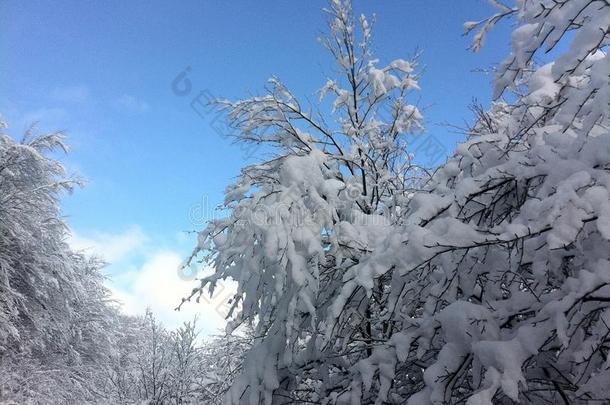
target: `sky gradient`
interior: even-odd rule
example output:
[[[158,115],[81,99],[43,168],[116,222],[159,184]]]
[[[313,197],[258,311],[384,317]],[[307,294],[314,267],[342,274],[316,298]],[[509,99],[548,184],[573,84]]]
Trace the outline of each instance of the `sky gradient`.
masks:
[[[245,163],[256,159],[219,133],[217,117],[207,111],[197,115],[190,104],[197,94],[235,99],[261,93],[266,79],[275,74],[299,96],[316,101],[316,92],[334,72],[333,60],[316,39],[325,31],[324,1],[288,1],[282,0],[248,1],[108,1],[99,2],[63,1],[0,2],[0,113],[9,124],[9,133],[17,137],[35,120],[41,130],[66,129],[73,152],[63,158],[70,173],[86,178],[87,187],[64,199],[63,208],[74,233],[72,244],[101,254],[110,264],[105,271],[113,278],[109,284],[130,313],[139,313],[149,304],[170,327],[200,311],[206,334],[223,324],[212,305],[202,305],[176,317],[172,310],[182,292],[188,292],[192,284],[177,277],[176,267],[195,241],[186,231],[200,229],[222,199],[222,191]],[[462,36],[462,23],[487,17],[493,10],[484,0],[394,0],[374,1],[355,0],[355,13],[377,14],[374,35],[375,54],[382,62],[411,56],[421,49],[422,90],[417,101],[425,113],[427,130],[450,152],[461,139],[446,123],[460,126],[472,118],[467,106],[475,98],[487,105],[491,94],[491,76],[480,72],[500,62],[508,53],[510,26],[502,25],[490,34],[487,45],[478,55],[467,50],[471,38]],[[187,68],[192,88],[188,95],[181,96],[172,91],[172,81]]]

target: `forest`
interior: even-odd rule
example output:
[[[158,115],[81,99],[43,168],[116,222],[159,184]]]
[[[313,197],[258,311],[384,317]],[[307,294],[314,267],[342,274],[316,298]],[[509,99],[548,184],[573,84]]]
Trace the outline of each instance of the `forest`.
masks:
[[[213,99],[210,106],[227,120],[236,142],[259,152],[226,189],[219,214],[202,227],[181,269],[204,266],[213,272],[194,281],[175,309],[209,296],[228,279],[237,286],[228,303],[227,328],[213,336],[201,336],[199,316],[177,328],[166,327],[150,309],[139,316],[127,315],[106,285],[105,260],[69,245],[70,226],[61,211],[64,198],[81,187],[81,179],[67,174],[63,161],[69,142],[63,132],[40,132],[34,124],[25,134],[15,133],[7,122],[0,121],[0,404],[405,404],[409,405],[610,404],[610,2],[606,0],[491,0],[496,12],[484,20],[463,22],[473,52],[480,51],[497,25],[510,24],[510,52],[493,70],[492,103],[472,102],[470,124],[460,129],[463,141],[439,164],[426,167],[408,145],[426,135],[425,110],[417,103],[422,73],[418,54],[382,63],[374,51],[373,31],[384,19],[358,14],[359,0],[330,0],[322,12],[328,23],[320,42],[334,65],[335,78],[321,78],[316,100],[303,100],[276,76],[258,86],[263,93],[238,100]],[[302,63],[303,76],[316,71]]]

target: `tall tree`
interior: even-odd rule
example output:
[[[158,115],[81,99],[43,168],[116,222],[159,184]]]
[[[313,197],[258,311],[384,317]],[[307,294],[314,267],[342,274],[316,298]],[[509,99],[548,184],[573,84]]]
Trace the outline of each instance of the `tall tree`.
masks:
[[[407,102],[407,96],[418,87],[415,63],[397,59],[383,67],[371,54],[372,25],[363,15],[355,19],[349,0],[331,1],[328,11],[330,33],[321,41],[336,61],[340,77],[328,80],[320,92],[320,98],[333,96],[331,115],[306,106],[277,78],[271,79],[265,95],[235,102],[218,101],[238,131],[238,142],[262,144],[274,152],[271,158],[243,169],[237,181],[227,189],[224,207],[230,214],[225,218],[213,220],[199,236],[199,244],[185,265],[189,265],[200,254],[208,254],[215,273],[202,281],[192,296],[203,293],[207,285],[212,292],[219,279],[232,278],[239,284],[233,301],[231,329],[243,323],[255,323],[255,341],[244,362],[242,373],[228,394],[231,402],[270,403],[274,398],[298,401],[348,389],[350,369],[360,359],[370,355],[376,341],[389,333],[389,324],[379,325],[376,320],[387,308],[388,279],[382,278],[370,285],[371,294],[359,289],[346,303],[340,323],[326,321],[337,305],[332,302],[344,285],[357,282],[347,273],[388,236],[393,224],[401,222],[401,209],[426,171],[414,164],[407,150],[409,136],[415,136],[423,130],[422,115],[416,106]],[[325,338],[328,333],[338,337],[330,341]]]
[[[610,397],[603,382],[609,379],[610,295],[610,200],[608,190],[610,183],[610,58],[607,52],[610,41],[610,4],[606,1],[584,0],[546,1],[517,1],[514,9],[494,1],[500,12],[483,22],[466,23],[466,30],[481,29],[475,38],[475,48],[480,46],[487,31],[501,19],[515,15],[519,23],[512,36],[513,52],[499,67],[495,83],[497,98],[508,92],[514,102],[498,101],[489,112],[482,112],[467,141],[458,147],[454,156],[435,175],[424,193],[417,193],[405,208],[406,222],[395,230],[398,234],[348,272],[357,283],[345,285],[337,299],[337,317],[360,288],[372,294],[371,285],[381,277],[393,277],[392,312],[381,316],[392,323],[394,332],[387,342],[379,342],[372,355],[354,367],[352,399],[366,398],[365,392],[373,393],[371,400],[413,404],[481,404],[607,403]],[[537,54],[555,49],[559,56],[543,67],[532,63]]]
[[[33,129],[27,132],[19,144],[5,132],[7,124],[1,123],[0,128],[0,372],[0,401],[11,400],[27,403],[46,403],[53,397],[57,403],[94,402],[105,395],[101,374],[111,346],[111,336],[106,332],[115,326],[115,311],[109,305],[109,295],[100,273],[101,263],[71,250],[66,242],[67,228],[61,216],[58,199],[61,191],[70,190],[78,182],[66,177],[61,163],[49,156],[57,149],[66,149],[61,132],[37,136],[33,135]]]

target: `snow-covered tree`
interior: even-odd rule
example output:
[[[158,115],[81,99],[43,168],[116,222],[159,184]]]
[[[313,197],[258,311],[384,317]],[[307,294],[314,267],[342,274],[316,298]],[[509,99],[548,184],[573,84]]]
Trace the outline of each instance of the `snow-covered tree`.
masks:
[[[244,355],[251,344],[252,336],[248,334],[214,336],[203,339],[199,337],[196,318],[173,331],[166,330],[161,323],[156,320],[150,311],[144,316],[130,317],[122,315],[119,327],[112,332],[118,345],[111,360],[110,372],[106,378],[107,384],[111,387],[106,398],[113,403],[128,405],[145,403],[185,405],[190,404],[222,404],[224,395],[241,370]]]
[[[610,317],[610,198],[607,190],[610,184],[610,58],[607,52],[610,39],[610,5],[607,1],[583,0],[549,1],[518,1],[514,9],[494,1],[501,11],[486,21],[466,24],[466,30],[481,29],[475,38],[475,47],[480,46],[488,29],[500,19],[516,14],[519,24],[512,36],[513,53],[499,67],[495,81],[497,97],[510,90],[513,103],[498,101],[489,112],[481,114],[467,141],[458,147],[455,155],[435,175],[424,193],[417,193],[405,208],[405,221],[387,241],[350,270],[346,278],[356,280],[343,286],[328,322],[335,324],[343,318],[346,305],[358,291],[374,294],[372,287],[379,278],[390,277],[393,288],[387,292],[391,310],[379,317],[391,325],[387,341],[379,341],[372,354],[353,368],[353,384],[343,402],[384,402],[422,404],[603,403],[610,402],[610,394],[604,383],[609,380]],[[558,58],[544,66],[535,66],[533,57],[558,47]],[[325,337],[330,341],[335,337],[333,331]]]
[[[6,125],[2,123],[0,135],[0,376],[0,401],[11,400],[23,403],[48,403],[50,397],[57,403],[94,402],[104,397],[103,369],[111,347],[111,336],[106,332],[114,327],[116,311],[108,304],[109,297],[100,273],[101,263],[71,250],[65,241],[68,235],[66,226],[61,216],[58,200],[61,191],[70,189],[76,184],[75,180],[67,178],[60,162],[50,157],[50,153],[58,149],[65,149],[62,133],[54,133],[35,137],[32,130],[28,131],[20,144],[5,133]]]
[[[414,171],[403,144],[405,132],[420,129],[421,118],[416,108],[404,102],[404,94],[417,86],[412,63],[398,60],[381,69],[370,57],[370,24],[361,17],[358,31],[348,2],[331,2],[331,34],[324,42],[336,59],[344,80],[329,80],[321,95],[332,93],[338,125],[329,127],[322,114],[307,111],[277,79],[272,79],[268,95],[224,104],[243,141],[276,146],[274,158],[246,168],[225,196],[229,217],[213,221],[201,234],[192,259],[205,251],[216,273],[204,280],[193,296],[227,276],[238,281],[231,327],[246,322],[255,324],[256,338],[227,400],[232,403],[402,403],[415,404],[608,403],[610,331],[610,175],[610,56],[610,4],[604,0],[519,0],[513,8],[493,0],[500,11],[486,21],[466,23],[466,31],[478,30],[474,47],[481,48],[487,32],[501,19],[516,15],[519,23],[512,36],[513,51],[497,71],[495,97],[513,93],[482,114],[452,158],[435,173],[422,192],[410,191],[407,179]],[[535,55],[553,50],[560,56],[542,67],[532,63]],[[382,121],[377,107],[388,102],[393,106],[391,122]]]
[[[170,398],[172,351],[171,337],[168,332],[161,323],[156,320],[153,313],[149,309],[143,319],[143,333],[139,336],[141,340],[138,343],[135,362],[137,377],[137,385],[138,399],[147,403],[157,405],[161,405],[169,402]]]
[[[201,402],[212,405],[222,405],[226,394],[242,370],[243,361],[246,353],[251,347],[253,339],[252,330],[247,330],[238,334],[220,335],[207,338],[202,345],[201,350],[202,353],[200,366],[204,373],[203,378],[200,382],[201,386],[201,393],[199,399]]]
[[[39,327],[52,327],[32,320],[38,315],[44,319],[43,312],[56,310],[70,312],[67,308],[61,309],[54,305],[66,305],[62,300],[52,301],[58,294],[49,293],[49,289],[58,289],[63,285],[72,283],[74,275],[63,239],[66,227],[59,217],[58,192],[62,189],[71,189],[75,182],[63,178],[63,169],[59,163],[47,157],[45,153],[60,147],[64,148],[61,135],[55,133],[34,138],[29,130],[22,143],[17,143],[3,132],[7,125],[3,125],[0,137],[0,223],[1,227],[0,238],[1,253],[0,262],[1,277],[0,282],[0,313],[2,327],[0,337],[5,350],[9,347],[19,348],[27,343],[42,348],[47,342]],[[28,339],[21,335],[19,328],[24,333],[27,329]]]
[[[116,348],[111,354],[106,372],[105,379],[109,387],[108,392],[108,398],[114,402],[120,404],[133,404],[144,401],[140,396],[140,382],[139,377],[142,371],[139,367],[143,346],[147,340],[145,336],[148,331],[143,317],[135,317],[120,314],[117,327],[112,331]]]
[[[238,133],[237,141],[264,145],[273,155],[260,163],[247,166],[227,192],[224,207],[231,215],[213,221],[200,233],[198,245],[185,265],[189,265],[202,253],[216,272],[203,280],[192,296],[213,290],[218,280],[232,278],[239,283],[232,304],[230,330],[244,323],[255,325],[255,340],[245,359],[242,372],[229,393],[229,401],[236,403],[309,400],[349,388],[350,369],[360,359],[370,356],[377,340],[387,332],[388,324],[379,329],[378,315],[388,309],[384,298],[389,279],[377,279],[370,287],[371,295],[358,290],[344,306],[344,315],[340,324],[328,323],[334,300],[346,283],[355,283],[346,274],[386,238],[402,215],[401,208],[426,174],[426,170],[414,164],[407,150],[409,136],[417,136],[423,129],[421,113],[415,105],[408,103],[407,96],[418,87],[415,63],[400,59],[383,66],[371,53],[372,24],[363,16],[354,18],[350,1],[337,0],[330,3],[330,34],[321,41],[335,59],[340,76],[327,81],[320,92],[320,98],[332,96],[332,112],[324,113],[318,108],[305,106],[278,78],[271,79],[265,95],[235,102],[219,101]],[[330,333],[337,337],[329,341],[324,337]]]
[[[196,318],[191,322],[186,322],[176,330],[170,333],[170,342],[172,350],[172,354],[170,392],[171,403],[178,405],[192,404],[201,403],[201,395],[202,391],[201,386],[204,378],[205,368],[203,361],[203,350],[198,341],[197,320]],[[223,359],[218,359],[218,361],[223,361]]]

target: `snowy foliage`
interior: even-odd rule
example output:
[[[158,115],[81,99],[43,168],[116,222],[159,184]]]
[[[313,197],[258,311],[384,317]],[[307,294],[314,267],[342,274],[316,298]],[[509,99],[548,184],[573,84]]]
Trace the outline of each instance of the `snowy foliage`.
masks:
[[[497,102],[489,113],[483,113],[466,141],[444,167],[439,169],[423,194],[418,192],[405,208],[405,221],[387,243],[349,271],[358,282],[345,286],[336,302],[343,312],[345,299],[361,289],[371,295],[370,284],[388,276],[387,313],[381,314],[379,332],[389,325],[390,334],[380,333],[372,355],[356,366],[351,400],[369,397],[361,402],[384,401],[413,404],[583,403],[608,403],[610,396],[601,382],[610,378],[608,357],[610,329],[608,324],[610,293],[608,228],[610,164],[608,45],[610,6],[605,1],[521,1],[515,10],[520,24],[513,35],[513,52],[500,67],[496,80],[496,97],[509,88],[515,90],[516,103]],[[568,49],[549,65],[536,67],[531,60],[539,49],[546,51],[561,42]]]
[[[303,110],[296,98],[275,78],[266,96],[223,103],[244,141],[276,145],[275,158],[246,168],[236,183],[227,190],[225,204],[229,217],[210,222],[187,264],[203,252],[216,272],[193,291],[193,297],[227,276],[238,281],[231,326],[254,323],[256,336],[239,376],[226,399],[231,403],[397,403],[419,404],[608,403],[610,324],[610,175],[610,59],[607,52],[610,39],[610,3],[600,0],[519,0],[513,9],[494,0],[500,12],[484,22],[465,24],[466,31],[480,29],[473,48],[481,47],[486,33],[500,20],[515,14],[519,24],[512,36],[513,52],[499,67],[495,82],[497,98],[510,90],[512,103],[498,100],[489,112],[482,112],[466,140],[447,163],[438,169],[423,191],[412,190],[407,178],[424,174],[412,166],[404,146],[404,133],[421,130],[421,113],[403,97],[418,86],[412,63],[400,60],[381,68],[370,56],[371,26],[363,16],[356,25],[349,1],[331,1],[331,35],[323,41],[337,61],[345,79],[328,81],[320,95],[333,94],[337,128],[327,126],[322,115]],[[563,50],[554,62],[536,67],[533,57],[557,47]],[[376,113],[381,103],[391,103],[392,120],[386,122]]]
[[[0,400],[12,400],[21,403],[48,403],[50,397],[56,398],[56,403],[94,402],[103,395],[99,367],[95,364],[103,363],[110,345],[107,330],[114,328],[114,310],[107,304],[108,294],[99,271],[100,263],[72,251],[66,244],[67,230],[59,211],[58,198],[61,190],[70,190],[77,182],[65,177],[63,168],[59,162],[49,157],[49,153],[59,148],[65,149],[62,136],[59,132],[35,137],[30,130],[19,144],[3,132],[7,126],[3,123],[0,135],[0,375]]]
[[[374,345],[371,327],[382,308],[378,299],[384,287],[382,282],[370,286],[373,296],[360,292],[345,304],[350,331],[343,342],[333,339],[333,344],[325,343],[325,335],[338,332],[328,320],[336,317],[334,300],[346,283],[353,284],[355,280],[345,278],[347,273],[389,236],[394,226],[401,221],[401,208],[428,173],[413,163],[406,149],[408,135],[416,136],[423,129],[421,113],[416,106],[407,102],[407,96],[418,88],[415,63],[399,59],[383,66],[371,56],[371,25],[364,16],[355,20],[349,2],[333,1],[330,10],[330,35],[321,41],[335,58],[342,77],[327,81],[320,93],[321,98],[332,96],[333,124],[327,123],[329,115],[312,109],[306,110],[300,101],[276,78],[270,80],[267,95],[235,102],[219,101],[239,132],[238,141],[266,144],[275,154],[264,162],[246,167],[236,182],[227,189],[225,204],[231,215],[211,222],[199,236],[199,244],[185,265],[189,265],[200,254],[206,254],[216,272],[193,291],[193,296],[204,293],[207,285],[212,292],[217,280],[231,277],[238,282],[229,330],[245,323],[255,323],[255,341],[245,360],[243,372],[229,394],[231,402],[270,402],[274,396],[296,401],[308,398],[315,392],[330,392],[349,387],[350,370],[356,360],[369,356]]]

